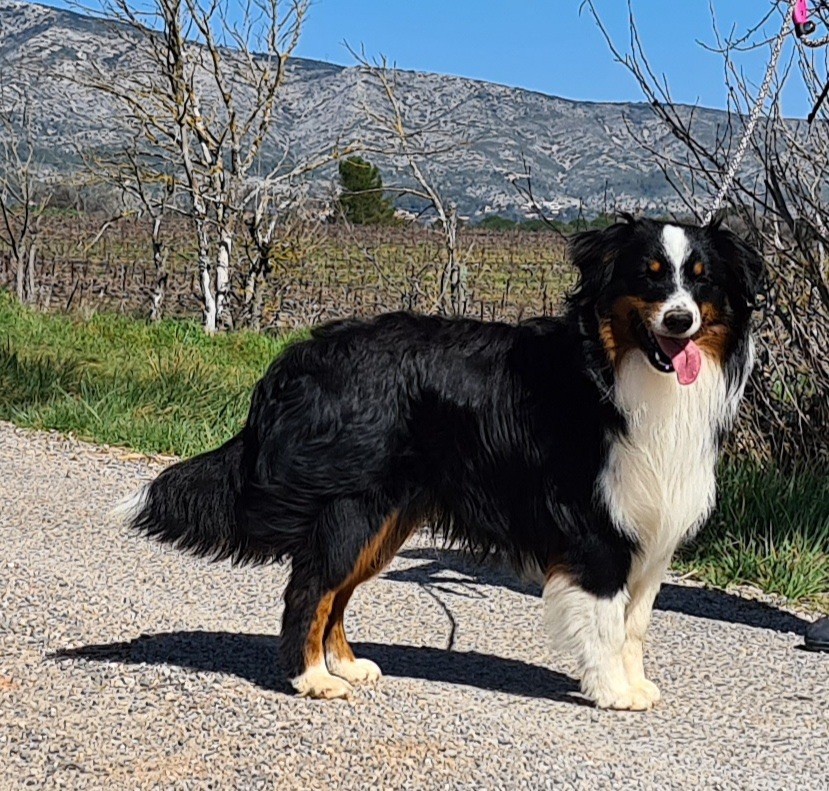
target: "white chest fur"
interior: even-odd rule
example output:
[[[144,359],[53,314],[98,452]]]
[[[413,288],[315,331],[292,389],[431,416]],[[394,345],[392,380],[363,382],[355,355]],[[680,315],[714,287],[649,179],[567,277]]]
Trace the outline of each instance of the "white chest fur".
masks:
[[[717,457],[717,431],[729,420],[732,410],[723,371],[720,366],[705,358],[697,382],[688,386],[679,385],[676,376],[658,373],[639,351],[627,354],[617,373],[614,400],[627,419],[628,433],[611,440],[606,465],[599,479],[599,491],[617,528],[634,538],[650,556],[669,557],[682,540],[698,528],[711,511],[715,501],[715,472]]]

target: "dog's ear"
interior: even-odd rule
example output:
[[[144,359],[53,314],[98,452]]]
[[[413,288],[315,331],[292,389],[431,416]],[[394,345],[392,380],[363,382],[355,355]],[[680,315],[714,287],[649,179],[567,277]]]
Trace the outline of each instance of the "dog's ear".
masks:
[[[612,279],[614,265],[617,255],[633,234],[636,222],[632,217],[626,216],[625,221],[616,223],[602,230],[593,230],[575,234],[570,240],[570,256],[580,275],[576,293],[579,298],[598,296],[608,285]]]
[[[737,234],[721,225],[721,218],[716,223],[712,222],[708,227],[717,254],[725,265],[731,279],[736,285],[740,295],[748,307],[756,306],[757,297],[763,288],[765,277],[765,265],[762,257],[757,250]]]

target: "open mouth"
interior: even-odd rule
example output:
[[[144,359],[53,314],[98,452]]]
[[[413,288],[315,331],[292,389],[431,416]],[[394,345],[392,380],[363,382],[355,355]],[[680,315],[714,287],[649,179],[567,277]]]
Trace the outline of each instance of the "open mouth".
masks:
[[[680,384],[685,385],[693,384],[699,376],[702,364],[701,353],[696,343],[691,338],[677,338],[654,333],[645,327],[644,323],[638,322],[637,332],[641,346],[652,366],[657,370],[665,374],[675,373]]]

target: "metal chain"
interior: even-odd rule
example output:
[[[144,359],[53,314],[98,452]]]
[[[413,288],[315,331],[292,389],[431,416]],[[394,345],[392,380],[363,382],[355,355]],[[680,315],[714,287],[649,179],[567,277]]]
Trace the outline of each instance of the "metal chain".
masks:
[[[721,186],[703,221],[703,225],[709,224],[721,207],[734,182],[737,173],[747,152],[750,141],[764,108],[766,100],[769,96],[785,41],[790,29],[790,16],[786,15],[780,32],[776,40],[770,62],[756,102],[750,115],[734,157],[726,173]]]
[[[810,39],[804,36],[800,39],[800,43],[805,46],[811,48],[820,48],[829,44],[829,34],[820,39]]]
[[[823,37],[819,39],[811,39],[806,35],[799,38],[799,43],[805,47],[814,49],[821,48],[829,44],[829,35]],[[816,4],[821,12],[829,10],[829,3],[824,2]],[[818,14],[819,18],[825,23],[825,19],[822,15]]]

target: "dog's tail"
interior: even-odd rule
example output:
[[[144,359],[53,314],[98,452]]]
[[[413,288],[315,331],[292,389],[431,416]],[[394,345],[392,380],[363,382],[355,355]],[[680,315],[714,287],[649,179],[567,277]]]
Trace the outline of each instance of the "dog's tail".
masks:
[[[114,516],[123,520],[132,528],[148,536],[193,554],[218,560],[232,558],[235,563],[265,562],[279,559],[285,553],[277,546],[266,546],[246,529],[238,504],[246,482],[244,458],[244,436],[241,432],[219,448],[173,465],[133,495],[120,503],[113,511]]]

